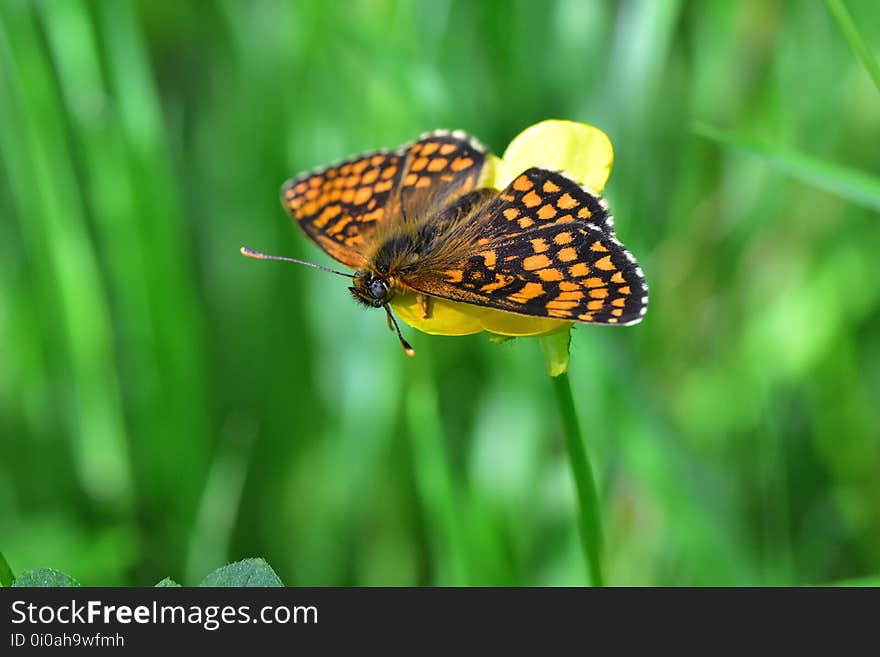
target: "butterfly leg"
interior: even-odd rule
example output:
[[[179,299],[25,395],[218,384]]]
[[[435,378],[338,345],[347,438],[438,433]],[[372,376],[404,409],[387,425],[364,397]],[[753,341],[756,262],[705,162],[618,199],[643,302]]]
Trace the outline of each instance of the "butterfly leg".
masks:
[[[431,313],[432,297],[418,293],[417,296],[417,301],[421,311],[422,319],[428,319]]]

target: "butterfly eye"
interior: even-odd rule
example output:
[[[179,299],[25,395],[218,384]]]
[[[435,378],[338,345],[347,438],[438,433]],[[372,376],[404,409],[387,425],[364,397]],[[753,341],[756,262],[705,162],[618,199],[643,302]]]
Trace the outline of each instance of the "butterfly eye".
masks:
[[[386,301],[389,288],[387,283],[380,278],[375,278],[368,284],[368,289],[371,296],[378,301]]]

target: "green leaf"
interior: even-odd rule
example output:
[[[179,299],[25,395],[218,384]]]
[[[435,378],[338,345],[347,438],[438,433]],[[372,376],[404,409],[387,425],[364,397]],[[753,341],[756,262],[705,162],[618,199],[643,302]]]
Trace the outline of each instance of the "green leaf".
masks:
[[[208,575],[198,586],[202,587],[282,587],[283,584],[277,575],[264,559],[258,558],[250,558],[217,569]]]
[[[182,586],[170,578],[166,577],[157,583],[155,587],[179,587]]]
[[[703,137],[719,143],[760,157],[772,167],[805,183],[817,187],[854,203],[880,211],[880,178],[870,175],[859,170],[835,164],[794,151],[776,146],[767,146],[749,138],[728,133],[706,124],[696,123],[693,128],[694,132]]]
[[[8,563],[2,553],[0,553],[0,586],[4,587],[8,587],[12,586],[15,577]]]
[[[50,568],[38,568],[24,573],[14,581],[12,587],[78,587],[81,585],[76,580],[58,570]]]
[[[858,57],[869,74],[878,90],[880,90],[880,66],[845,6],[841,0],[825,0],[826,6],[837,22],[852,51]]]

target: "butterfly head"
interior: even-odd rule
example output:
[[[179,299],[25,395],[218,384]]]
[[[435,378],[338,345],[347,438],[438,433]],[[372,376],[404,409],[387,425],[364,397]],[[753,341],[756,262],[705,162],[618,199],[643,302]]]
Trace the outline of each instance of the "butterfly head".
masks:
[[[384,306],[391,300],[394,295],[394,290],[387,280],[367,270],[362,270],[355,274],[353,279],[354,285],[349,288],[356,300],[370,307],[380,307]]]

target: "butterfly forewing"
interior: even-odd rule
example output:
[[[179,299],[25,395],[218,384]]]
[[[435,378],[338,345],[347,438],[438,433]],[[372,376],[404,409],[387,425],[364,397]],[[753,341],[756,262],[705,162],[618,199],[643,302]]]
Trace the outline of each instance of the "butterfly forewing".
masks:
[[[407,285],[426,294],[520,314],[602,324],[631,324],[640,320],[647,307],[647,289],[642,272],[635,260],[614,235],[604,201],[562,175],[538,169],[530,169],[465,222],[445,240],[458,246],[458,257],[441,247],[435,253],[427,254],[419,267],[406,278]]]
[[[285,183],[281,191],[282,201],[289,213],[306,234],[333,258],[353,268],[363,268],[379,225],[393,231],[395,225],[403,221],[422,219],[426,213],[437,210],[472,189],[479,183],[485,160],[484,148],[463,132],[436,131],[424,135],[417,141],[393,152],[377,151],[364,154],[326,168],[303,174]]]

